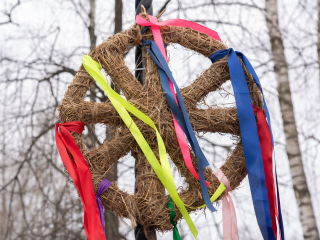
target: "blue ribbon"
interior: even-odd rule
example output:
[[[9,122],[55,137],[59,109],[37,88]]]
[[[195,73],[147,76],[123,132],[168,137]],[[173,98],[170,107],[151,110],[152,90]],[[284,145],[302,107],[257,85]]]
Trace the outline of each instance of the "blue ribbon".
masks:
[[[264,239],[275,240],[275,238],[272,227],[267,190],[259,139],[256,124],[255,116],[253,111],[251,99],[244,72],[238,57],[241,59],[247,69],[253,77],[255,82],[261,91],[266,114],[270,130],[272,136],[271,122],[269,112],[265,100],[259,79],[248,59],[240,52],[235,52],[232,48],[227,50],[220,50],[216,52],[209,57],[213,63],[227,55],[228,55],[228,62],[231,81],[233,87],[237,108],[242,140],[246,163],[252,197],[255,211],[259,227]],[[157,66],[159,72],[161,84],[167,100],[172,112],[185,134],[196,156],[198,165],[201,189],[204,200],[208,208],[212,211],[216,211],[211,202],[206,186],[203,168],[208,166],[209,164],[200,147],[194,133],[185,107],[184,102],[178,87],[171,73],[167,64],[158,47],[154,41],[142,41],[143,46],[149,45],[149,52],[151,57]],[[276,181],[279,219],[279,223],[281,232],[281,238],[284,240],[284,234],[278,186],[276,175]],[[179,108],[171,91],[168,78],[170,79],[175,87],[180,108]]]
[[[169,105],[175,118],[178,122],[185,134],[194,152],[197,160],[200,182],[201,189],[204,201],[206,205],[212,212],[216,211],[210,199],[205,180],[204,172],[203,168],[209,166],[209,164],[200,147],[195,135],[187,113],[183,99],[178,86],[175,81],[168,66],[166,61],[162,55],[156,43],[153,41],[147,40],[149,41],[142,41],[143,46],[149,45],[149,52],[151,57],[157,66],[159,72],[161,84],[166,98]],[[174,86],[176,90],[177,98],[181,108],[181,110],[176,102],[173,94],[170,89],[168,77],[170,79]]]
[[[273,147],[274,145],[274,143],[272,130],[270,117],[267,105],[265,99],[260,81],[254,69],[249,61],[243,53],[236,51],[237,54],[240,58],[244,64],[247,70],[249,71],[253,78],[256,84],[260,90],[262,94],[264,107],[266,114],[267,119],[269,124],[269,128],[271,133]],[[281,232],[281,239],[284,240],[285,240],[284,233],[283,223],[281,209],[280,197],[279,192],[277,175],[276,164],[275,165],[275,174],[276,182],[277,200],[278,205],[279,221]]]
[[[269,112],[265,100],[259,79],[248,59],[240,52],[236,52],[232,48],[228,49],[220,50],[208,57],[214,63],[228,54],[228,61],[230,76],[236,102],[240,127],[243,146],[251,193],[255,211],[259,227],[264,239],[275,239],[272,227],[270,213],[266,183],[261,152],[258,134],[256,126],[256,122],[252,106],[250,95],[246,81],[245,75],[238,57],[242,60],[247,70],[249,71],[262,94],[264,106],[270,130],[272,136],[271,122]],[[276,175],[276,183],[278,199],[278,208],[281,237],[284,240],[284,234],[281,210],[278,186]]]

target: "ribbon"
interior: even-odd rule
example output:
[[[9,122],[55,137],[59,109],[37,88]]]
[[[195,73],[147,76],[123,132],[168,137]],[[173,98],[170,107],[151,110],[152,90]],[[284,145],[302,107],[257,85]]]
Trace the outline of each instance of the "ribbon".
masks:
[[[173,26],[188,27],[208,35],[215,39],[221,41],[219,35],[214,31],[196,23],[180,19],[175,19],[164,21],[159,23],[156,17],[148,15],[150,22],[138,15],[136,18],[136,23],[142,26],[150,26],[154,36],[155,44],[151,41],[149,41],[150,45],[149,52],[155,63],[157,64],[162,87],[166,97],[174,116],[173,120],[177,137],[182,154],[187,167],[193,176],[200,181],[201,190],[206,205],[212,212],[216,211],[211,202],[208,192],[207,187],[210,184],[205,180],[203,168],[209,166],[209,164],[202,151],[195,136],[178,87],[175,82],[173,77],[168,67],[167,62],[166,54],[159,26],[171,25]],[[186,135],[195,153],[197,159],[199,174],[194,169],[185,135]],[[173,85],[175,86],[182,111],[181,113],[175,93]],[[155,45],[159,48],[154,47],[151,51],[151,47]],[[147,44],[148,41],[143,41],[144,45]],[[184,123],[184,127],[180,125]]]
[[[199,175],[194,168],[191,157],[189,148],[186,137],[181,127],[172,114],[172,116],[175,130],[179,146],[180,146],[181,151],[184,161],[185,162],[188,169],[193,176],[198,180],[200,180]],[[158,25],[158,21],[156,17],[149,15],[149,19],[152,24],[153,22],[153,25],[151,25],[151,29],[154,37],[154,40],[161,52],[163,57],[164,57],[167,64],[167,59],[166,52],[164,46],[163,40],[161,35],[160,28]],[[178,106],[178,102],[175,93],[174,87],[170,79],[168,78],[170,89],[174,97],[176,103]],[[209,186],[209,182],[206,181],[206,186]],[[172,24],[176,24],[173,20]]]
[[[173,240],[181,240],[181,238],[177,227],[177,223],[174,221],[175,217],[174,205],[172,200],[170,197],[168,204],[167,204],[169,209],[170,221],[173,226]]]
[[[239,56],[246,67],[246,68],[251,74],[256,84],[260,90],[262,94],[264,107],[265,114],[268,122],[272,141],[272,146],[274,149],[274,144],[272,131],[270,115],[268,109],[263,92],[260,81],[254,69],[249,61],[243,53],[238,52],[238,56]],[[275,171],[275,175],[276,185],[275,183],[276,188],[277,204],[279,226],[280,230],[280,238],[283,240],[285,239],[284,232],[283,222],[282,218],[281,207],[279,190],[278,185],[277,174],[276,163],[274,166]]]
[[[102,67],[89,56],[85,55],[83,58],[83,65],[87,71],[102,88],[124,122],[134,137],[136,141],[145,155],[148,161],[160,180],[167,190],[170,196],[183,216],[193,235],[196,239],[198,232],[185,207],[186,206],[193,209],[201,208],[206,206],[206,204],[195,208],[184,204],[180,198],[176,190],[164,143],[155,125],[151,119],[139,110],[133,106],[112,89],[100,71]],[[129,112],[148,125],[155,130],[157,138],[161,165],[149,145],[132,119],[128,112]],[[222,194],[226,187],[221,183],[218,188],[210,199],[213,202]]]
[[[72,121],[74,122],[58,123],[55,126],[55,138],[58,150],[62,160],[66,168],[74,182],[76,187],[78,190],[84,209],[84,226],[86,233],[89,240],[98,240],[105,239],[104,233],[100,219],[99,212],[96,202],[92,180],[90,171],[86,161],[85,160],[74,139],[69,131],[75,132],[81,135],[84,128],[84,123],[77,121]],[[70,155],[73,157],[74,161],[71,159]]]
[[[186,20],[180,19],[172,19],[160,22],[150,22],[145,19],[139,15],[137,15],[136,18],[136,23],[141,26],[152,26],[150,27],[157,26],[168,26],[166,25],[174,26],[191,28],[192,29],[198,31],[211,37],[216,40],[221,41],[221,40],[217,32],[204,26],[194,22]],[[149,15],[148,14],[149,19],[154,16]]]
[[[256,114],[257,118],[257,126],[260,144],[263,161],[265,176],[267,184],[267,188],[269,204],[270,212],[271,216],[275,216],[277,217],[271,218],[272,226],[275,236],[277,236],[277,227],[276,218],[279,221],[278,213],[276,204],[275,183],[274,185],[273,168],[272,159],[273,147],[271,134],[268,123],[267,123],[265,110],[261,111],[257,106],[253,105],[253,109]]]
[[[213,30],[201,25],[187,20],[179,19],[174,19],[158,22],[157,18],[151,15],[148,15],[150,22],[138,15],[136,17],[136,22],[138,25],[145,26],[149,27],[150,26],[154,36],[154,39],[162,54],[166,61],[167,62],[166,52],[164,46],[159,26],[165,26],[169,25],[174,26],[187,27],[205,34],[221,42],[221,40],[217,32],[213,31]],[[198,180],[200,180],[199,175],[194,168],[192,162],[188,145],[185,134],[183,132],[179,124],[173,116],[173,121],[177,138],[181,151],[184,160],[188,169],[193,176]],[[175,95],[175,91],[172,82],[168,77],[170,89],[173,95],[177,105],[179,105]],[[209,207],[212,211],[216,211],[213,207],[209,202],[209,196],[204,197],[209,204]],[[205,181],[206,186],[209,186],[209,182]],[[205,163],[206,166],[210,164]]]
[[[98,190],[95,197],[96,198],[96,202],[98,207],[100,218],[103,229],[104,231],[105,227],[103,212],[103,206],[101,201],[99,197],[109,188],[111,184],[107,179],[103,179],[99,186]]]
[[[245,55],[230,48],[227,50],[220,50],[208,57],[213,63],[227,55],[231,82],[233,87],[237,108],[238,115],[245,158],[252,198],[258,224],[260,228],[263,238],[268,240],[277,239],[277,227],[274,223],[275,219],[279,219],[279,226],[281,234],[281,238],[284,240],[284,235],[277,181],[276,183],[278,198],[278,209],[276,209],[275,198],[276,198],[273,178],[272,165],[273,143],[269,112],[265,101],[260,82],[253,68]],[[250,95],[246,81],[245,75],[238,57],[242,60],[246,68],[252,75],[256,84],[262,92],[265,114],[256,108],[257,116],[257,123],[256,121]],[[264,118],[267,117],[268,122]]]
[[[154,41],[141,41],[144,46],[149,45],[149,52],[151,57],[157,66],[158,68],[161,83],[165,96],[175,118],[178,122],[188,139],[197,159],[200,182],[201,189],[204,201],[206,205],[212,212],[216,211],[211,202],[207,188],[203,168],[209,166],[209,164],[201,149],[197,140],[188,116],[183,99],[178,86],[175,81],[164,58],[159,49],[157,45]],[[170,88],[169,79],[170,79],[176,89],[178,101],[180,105],[181,111]]]
[[[276,219],[278,219],[281,232],[281,238],[284,239],[283,225],[282,221],[280,201],[279,197],[276,198],[273,174],[272,169],[272,161],[273,143],[271,125],[268,125],[264,116],[264,121],[269,127],[263,126],[264,132],[269,131],[269,135],[264,133],[258,129],[259,135],[258,139],[263,142],[260,145],[260,153],[257,154],[257,159],[254,159],[254,155],[249,153],[245,154],[253,158],[248,161],[256,161],[260,158],[263,158],[263,167],[260,160],[259,173],[251,179],[255,177],[261,181],[256,184],[261,186],[265,188],[255,193],[252,199],[256,198],[255,210],[257,215],[264,214],[267,210],[266,203],[257,203],[259,196],[262,196],[262,202],[269,199],[269,208],[270,212],[265,215],[265,220],[258,220],[259,225],[264,238],[271,234],[269,223],[272,222],[272,227],[275,238],[277,235]],[[143,26],[151,26],[155,41],[161,54],[166,60],[161,62],[160,55],[155,47],[154,48],[153,55],[151,49],[153,44],[152,41],[144,41],[144,45],[150,45],[149,52],[155,62],[158,66],[161,83],[165,82],[166,84],[165,76],[161,76],[161,68],[167,76],[169,84],[166,89],[162,86],[166,96],[172,94],[176,104],[176,111],[179,108],[172,84],[170,77],[170,71],[166,72],[165,68],[167,64],[165,50],[163,46],[163,42],[160,31],[159,26],[170,25],[186,27],[189,27],[200,32],[205,33],[192,23],[187,21],[178,19],[174,20],[170,20],[158,23],[156,18],[150,15],[149,18],[150,22],[139,16],[137,16],[136,23]],[[266,111],[266,116],[270,124],[270,118],[265,101],[259,80],[251,64],[243,54],[237,52],[237,54],[242,60],[253,77],[260,90],[261,90]],[[178,121],[179,124],[176,124],[174,119],[175,127],[180,147],[183,149],[183,143],[186,139],[178,136],[181,135],[181,127],[185,133],[191,145],[190,139],[188,135],[184,126],[179,127],[181,123],[178,118],[175,114],[172,106],[175,102],[171,102],[167,99],[169,104],[173,112],[174,116]],[[184,159],[189,170],[197,179],[199,179],[192,165],[191,167],[188,156],[189,150],[186,155],[182,149]],[[207,204],[209,196],[205,190],[203,180],[200,176],[200,182],[203,196]],[[227,54],[224,52],[229,50],[222,50],[215,53],[216,58],[219,59]],[[238,68],[235,72],[234,77],[239,74],[239,68],[242,73],[240,77],[243,79],[244,75],[241,65],[236,64]],[[206,34],[221,41],[217,33],[213,31],[216,35],[211,35],[207,32]],[[240,124],[241,129],[247,130],[249,124]],[[208,164],[203,158],[202,160],[203,167]],[[251,188],[252,189],[254,181],[250,181],[250,177],[249,175],[249,180]],[[241,90],[247,90],[246,93],[249,94],[249,92],[246,85],[244,89],[240,87]],[[277,180],[277,175],[276,180],[277,194],[279,195]],[[248,98],[243,98],[245,103],[249,103]],[[199,166],[199,161],[198,161],[199,172],[201,177],[201,166]],[[252,120],[252,110],[248,118]],[[265,139],[266,144],[260,139],[261,137]],[[212,207],[208,205],[210,210],[216,210]],[[267,190],[265,186],[267,180],[268,185]],[[182,111],[184,106],[180,102]],[[229,69],[231,69],[229,60],[228,56]],[[278,201],[278,205],[276,208],[276,201]],[[261,118],[256,120],[261,122]],[[255,139],[257,139],[257,134],[255,134]],[[262,175],[264,170],[265,177]],[[235,58],[233,58],[233,62],[235,62]],[[278,214],[277,208],[278,206],[279,212]],[[239,100],[237,105],[240,105]],[[177,93],[178,97],[179,99],[179,93]],[[250,94],[249,99],[251,103]],[[195,153],[198,152],[193,149]],[[177,90],[179,88],[175,86]],[[238,110],[238,116],[239,114],[239,108]],[[271,142],[270,139],[270,134],[271,136]],[[247,161],[247,156],[246,157],[246,163]],[[273,216],[271,220],[269,219]]]
[[[215,174],[218,179],[222,181],[226,188],[225,193],[225,197],[224,197],[222,202],[223,232],[223,239],[226,240],[237,240],[239,239],[238,235],[238,231],[236,214],[234,205],[231,196],[229,195],[229,191],[231,191],[229,181],[220,169],[215,173]]]
[[[181,213],[195,238],[197,237],[198,232],[185,207],[176,190],[171,170],[166,151],[164,143],[155,125],[151,119],[128,102],[112,89],[100,71],[102,67],[90,57],[86,55],[83,58],[83,65],[87,71],[102,88],[128,128],[131,132],[150,164],[160,180],[167,190],[169,194]],[[129,114],[128,111],[155,130],[157,138],[159,151],[160,163],[142,134]]]

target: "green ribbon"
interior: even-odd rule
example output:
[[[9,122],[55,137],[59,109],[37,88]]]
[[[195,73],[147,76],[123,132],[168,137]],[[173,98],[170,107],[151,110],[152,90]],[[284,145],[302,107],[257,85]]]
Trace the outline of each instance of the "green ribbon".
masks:
[[[177,223],[174,221],[175,217],[174,204],[171,198],[170,197],[168,204],[167,204],[169,209],[170,219],[170,221],[173,226],[173,240],[181,240],[181,238],[177,227]]]

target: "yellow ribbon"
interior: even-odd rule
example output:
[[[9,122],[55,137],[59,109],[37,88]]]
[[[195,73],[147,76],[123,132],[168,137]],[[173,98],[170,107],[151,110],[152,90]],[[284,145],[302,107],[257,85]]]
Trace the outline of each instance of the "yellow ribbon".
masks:
[[[210,199],[212,203],[213,202],[224,192],[226,188],[224,184],[221,181],[220,184],[216,191],[215,192],[211,197]],[[198,207],[193,207],[186,205],[188,208],[195,209],[202,208],[206,206],[206,204],[204,204]]]
[[[95,61],[89,56],[86,54],[83,58],[83,65],[86,70],[101,87],[104,91],[124,122],[131,132],[155,172],[179,210],[189,227],[194,237],[197,238],[198,232],[182,201],[177,193],[168,159],[165,146],[161,136],[152,120],[147,116],[128,102],[110,87],[102,73],[100,72],[101,68],[100,64]],[[135,116],[155,130],[158,143],[160,162],[160,164],[149,145],[129,114],[128,111]],[[226,187],[221,183],[218,189],[210,199],[214,201],[222,194]],[[205,204],[199,207],[200,208],[205,207]],[[188,208],[197,209],[192,207]]]

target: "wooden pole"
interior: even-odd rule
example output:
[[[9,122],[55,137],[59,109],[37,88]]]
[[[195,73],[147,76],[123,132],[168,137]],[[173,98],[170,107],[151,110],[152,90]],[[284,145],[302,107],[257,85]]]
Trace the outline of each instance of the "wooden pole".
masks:
[[[138,15],[141,11],[141,5],[143,5],[149,15],[153,15],[153,10],[152,1],[154,0],[135,0],[135,6],[136,12],[135,10],[135,15]],[[140,69],[143,68],[142,59],[142,52],[141,47],[137,46],[136,49],[135,55],[135,59],[136,67]],[[141,84],[144,84],[144,80],[143,71],[141,70],[136,70],[135,72],[135,76]]]
[[[138,46],[137,45],[135,54],[135,58],[136,68],[139,69],[135,71],[135,76],[140,83],[144,85],[144,71],[140,69],[144,67],[142,63],[142,50],[140,46]],[[156,236],[155,231],[153,232],[148,233],[148,236],[146,236],[143,229],[143,225],[139,223],[137,223],[137,225],[135,229],[135,239],[138,240],[156,240]],[[149,15],[153,15],[153,11],[152,0],[135,0],[135,7],[136,11],[135,12],[135,16],[141,12],[141,5],[143,5]],[[135,166],[135,176],[137,176],[137,170]]]

